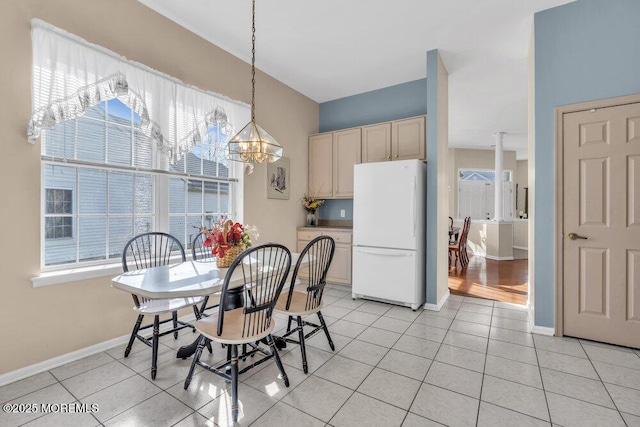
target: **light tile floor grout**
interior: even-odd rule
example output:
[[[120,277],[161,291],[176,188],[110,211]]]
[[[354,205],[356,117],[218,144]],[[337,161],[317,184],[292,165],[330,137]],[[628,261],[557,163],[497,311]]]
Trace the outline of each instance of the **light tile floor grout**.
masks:
[[[349,322],[365,328],[353,338],[333,332],[332,337],[339,336],[339,342],[347,342],[342,346],[335,349],[323,363],[315,366],[313,371],[307,375],[297,384],[292,384],[286,395],[272,398],[260,387],[247,381],[251,376],[270,366],[272,362],[267,363],[252,371],[247,372],[245,377],[240,379],[240,383],[262,394],[265,401],[270,398],[268,405],[261,407],[261,413],[256,414],[249,424],[259,426],[268,419],[266,414],[273,410],[278,404],[297,409],[301,414],[330,427],[333,422],[340,423],[339,415],[347,408],[348,402],[357,394],[365,396],[368,402],[378,402],[379,406],[389,405],[397,410],[404,411],[404,415],[398,424],[406,422],[411,412],[413,420],[419,417],[425,418],[424,413],[417,413],[416,405],[424,385],[428,385],[433,390],[442,390],[465,399],[472,399],[478,405],[475,414],[475,422],[467,425],[478,425],[483,411],[482,402],[516,413],[523,417],[528,417],[532,420],[540,421],[540,419],[509,406],[508,402],[500,404],[484,400],[485,384],[486,376],[520,386],[540,390],[543,394],[547,413],[551,422],[558,423],[552,416],[551,406],[549,404],[550,393],[563,396],[570,399],[581,402],[582,405],[586,405],[596,411],[600,408],[600,410],[615,411],[610,407],[584,400],[576,396],[571,396],[570,393],[556,390],[552,392],[547,390],[540,362],[539,352],[543,351],[563,356],[571,355],[561,352],[562,348],[546,345],[540,348],[530,332],[516,330],[523,325],[518,322],[521,315],[509,314],[505,310],[510,310],[523,313],[523,308],[516,306],[497,305],[486,300],[478,300],[474,298],[458,296],[452,296],[445,304],[445,310],[440,313],[420,309],[418,314],[414,315],[409,308],[400,309],[390,305],[368,301],[353,308],[345,308],[341,306],[353,306],[349,289],[337,285],[326,288],[332,292],[326,294],[338,299],[331,298],[331,303],[327,303],[325,308],[333,307],[340,308],[333,311],[332,315],[324,317],[330,317],[333,322]],[[77,402],[91,402],[91,396],[96,395],[136,376],[140,377],[158,387],[157,393],[154,389],[153,394],[142,399],[130,408],[122,410],[115,410],[111,416],[101,423],[95,414],[90,414],[96,425],[103,425],[129,411],[134,411],[134,409],[164,394],[172,401],[182,406],[186,405],[190,411],[187,415],[181,418],[173,425],[178,425],[183,422],[189,423],[194,415],[206,417],[204,408],[219,400],[224,403],[225,389],[209,400],[202,400],[197,403],[189,403],[171,394],[168,390],[182,383],[184,379],[177,375],[165,385],[159,386],[160,380],[168,378],[161,373],[166,373],[173,369],[184,370],[184,377],[188,368],[184,363],[178,365],[175,358],[159,364],[158,369],[158,383],[150,379],[149,374],[150,368],[141,369],[140,364],[134,363],[129,366],[125,363],[123,357],[118,358],[112,353],[113,349],[98,354],[107,354],[110,358],[99,359],[100,363],[96,367],[90,364],[91,368],[83,369],[77,366],[78,371],[73,375],[62,379],[54,374],[54,370],[47,371],[54,382],[36,389],[26,388],[24,392],[18,391],[13,393],[9,392],[2,393],[10,388],[19,389],[21,381],[0,388],[0,396],[9,396],[4,403],[9,402],[28,402],[31,395],[58,384]],[[446,349],[457,348],[462,355],[473,354],[483,354],[484,359],[482,367],[479,396],[475,398],[444,386],[428,383],[427,378],[437,362],[458,369],[462,372],[472,372],[477,375],[473,370],[461,363],[456,364],[454,360],[435,360],[443,349],[445,341],[447,345]],[[542,389],[510,379],[503,378],[498,376],[487,374],[487,360],[489,356],[512,361],[518,359],[514,357],[506,357],[489,353],[492,340],[525,348],[531,348],[535,354],[535,359]],[[347,356],[342,350],[355,341],[372,345],[387,349],[380,352],[381,356],[375,364],[364,363],[371,370],[361,378],[355,387],[348,387],[317,375],[321,368],[331,361],[337,354],[348,359],[358,361],[353,355]],[[304,411],[300,408],[296,408],[287,401],[284,396],[289,396],[299,387],[312,377],[320,379],[329,383],[334,387],[346,388],[350,392],[337,408],[332,408],[325,418],[329,420],[328,423]],[[420,383],[417,390],[411,400],[408,410],[399,406],[395,403],[385,401],[383,397],[376,397],[359,390],[377,370],[406,378]],[[80,399],[72,392],[72,388],[67,387],[66,382],[86,373],[89,381],[91,378],[90,372],[115,362],[128,370],[126,378],[112,382],[96,390],[92,389],[91,394]],[[576,340],[588,360],[591,367],[596,373],[597,379],[562,370],[563,366],[553,366],[555,368],[543,367],[548,370],[600,382],[606,393],[613,404],[617,417],[614,421],[621,425],[628,423],[623,420],[618,404],[605,384],[614,385],[624,390],[629,390],[630,394],[640,391],[640,383],[635,388],[629,387],[628,383],[621,384],[605,382],[589,354],[584,347],[583,340]],[[406,356],[424,359],[424,363],[429,365],[421,380],[408,376],[405,371],[399,372],[394,371],[392,366],[380,366],[383,360],[390,354],[392,350]],[[607,346],[611,350],[616,350],[637,356],[638,362],[637,367],[631,362],[631,367],[624,364],[617,365],[615,360],[610,360],[606,362],[610,367],[609,369],[618,369],[623,373],[622,369],[631,369],[630,373],[638,370],[638,378],[640,378],[640,353],[636,351],[629,353],[627,348],[618,348],[614,346]],[[369,335],[369,341],[364,341],[364,333],[371,328],[380,329],[399,335],[394,339],[394,335],[389,334],[389,340],[383,345],[372,342]],[[447,337],[452,332],[461,339],[477,340],[485,338],[486,342],[483,352],[466,347],[462,341],[455,341],[454,337],[447,341]],[[26,425],[30,422],[38,420],[45,414],[38,414],[38,417],[24,421],[16,420],[6,420],[7,414],[0,413],[0,425]],[[151,351],[140,343],[135,343],[130,357],[140,352],[146,352],[149,360]],[[292,351],[297,353],[288,359],[296,360],[300,358],[298,346],[289,346],[291,347],[281,352],[281,357]],[[422,342],[430,350],[436,348],[428,358],[424,353],[420,355],[416,349]],[[416,345],[412,348],[402,347],[403,349],[396,348],[403,338]],[[283,361],[286,370],[295,369],[298,374],[302,372],[297,366],[291,366],[292,360]],[[443,336],[438,332],[429,336],[431,340],[424,335],[420,335],[421,330],[445,331]],[[161,343],[161,349],[165,352],[175,352],[176,343],[172,346]],[[430,420],[435,422],[446,423],[435,410]],[[354,318],[359,321],[344,320],[353,312],[366,313],[372,316],[350,316],[349,319]],[[327,352],[322,348],[317,346],[317,342],[310,345],[307,341],[307,348],[313,348],[318,351]],[[199,375],[210,375],[214,378],[214,374],[201,370],[195,372],[194,379]],[[387,318],[386,326],[381,327],[373,325],[383,318]],[[180,336],[179,340],[184,340],[185,344],[191,341],[191,334]],[[507,337],[493,338],[495,328],[497,334],[500,329]],[[219,419],[217,413],[211,422],[224,423],[226,419]],[[430,325],[424,324],[423,316],[432,317]],[[405,327],[404,323],[399,322],[406,322],[406,327],[401,333],[394,329]],[[382,314],[372,313],[365,310],[378,311],[377,307],[385,307],[378,309]],[[376,316],[375,320],[367,324],[367,318]],[[491,307],[491,314],[487,314],[490,310],[478,308],[480,307]],[[249,408],[251,407],[251,400],[243,403]],[[307,355],[312,364],[313,352]],[[520,344],[530,342],[526,340],[530,340],[532,347]],[[520,334],[526,338],[527,335],[532,338],[520,339]],[[587,342],[587,344],[596,346],[598,343]],[[275,378],[278,386],[281,386],[280,380]],[[484,324],[487,318],[489,316],[489,325]],[[240,390],[239,397],[242,402],[243,396]],[[363,425],[368,425],[369,421],[363,420]],[[461,332],[457,326],[463,328],[466,332]],[[214,351],[214,359],[220,356]],[[441,318],[439,322],[435,322],[435,318]],[[140,425],[144,425],[144,420],[140,420]],[[474,304],[479,306],[472,307],[468,304]],[[550,425],[549,421],[544,420],[546,424]],[[489,329],[487,333],[483,333],[485,329]],[[198,378],[206,380],[206,376]],[[205,418],[201,418],[202,422],[206,422]],[[328,330],[332,331],[331,323]],[[119,346],[123,351],[125,346]],[[428,406],[430,402],[422,403]],[[455,321],[456,328],[452,329]],[[240,424],[247,425],[241,420]],[[447,323],[448,327],[441,327]],[[532,365],[530,362],[520,361]],[[78,362],[71,362],[68,366]],[[475,322],[469,319],[480,320]],[[455,417],[456,413],[449,415]],[[635,387],[635,382],[630,384]],[[465,310],[461,310],[464,304]],[[474,327],[478,329],[469,330]],[[439,335],[443,337],[438,340]],[[320,337],[325,338],[321,333]],[[429,347],[432,343],[434,347]],[[94,355],[88,357],[98,357]]]

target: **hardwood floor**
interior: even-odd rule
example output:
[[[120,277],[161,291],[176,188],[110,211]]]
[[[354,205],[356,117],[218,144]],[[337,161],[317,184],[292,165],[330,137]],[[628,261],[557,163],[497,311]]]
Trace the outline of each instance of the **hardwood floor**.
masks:
[[[449,287],[451,294],[464,295],[525,305],[528,298],[528,259],[509,261],[496,261],[477,256],[470,256],[470,262],[465,270],[461,270],[458,263],[458,268],[450,267],[449,272]]]

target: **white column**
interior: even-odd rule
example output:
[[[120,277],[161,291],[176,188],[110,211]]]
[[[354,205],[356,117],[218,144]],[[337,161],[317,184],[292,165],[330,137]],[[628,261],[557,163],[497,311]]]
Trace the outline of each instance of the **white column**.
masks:
[[[503,172],[503,140],[504,132],[498,132],[494,134],[495,140],[495,164],[494,207],[494,221],[503,221],[503,178],[502,180]]]

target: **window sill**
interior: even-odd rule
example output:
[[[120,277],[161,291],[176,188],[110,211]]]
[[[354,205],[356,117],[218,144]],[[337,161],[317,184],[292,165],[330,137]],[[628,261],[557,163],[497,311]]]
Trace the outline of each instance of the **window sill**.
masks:
[[[107,276],[113,276],[122,273],[122,266],[119,262],[115,264],[108,264],[96,266],[82,267],[60,270],[44,272],[37,276],[31,278],[33,288],[35,288],[72,282]]]

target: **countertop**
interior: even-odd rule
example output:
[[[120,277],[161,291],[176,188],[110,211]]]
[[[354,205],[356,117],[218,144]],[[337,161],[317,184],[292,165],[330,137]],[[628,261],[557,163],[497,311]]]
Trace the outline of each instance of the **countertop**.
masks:
[[[297,230],[308,231],[327,231],[348,232],[352,232],[352,227],[350,226],[316,226],[312,227],[302,226],[301,227],[297,227]]]

